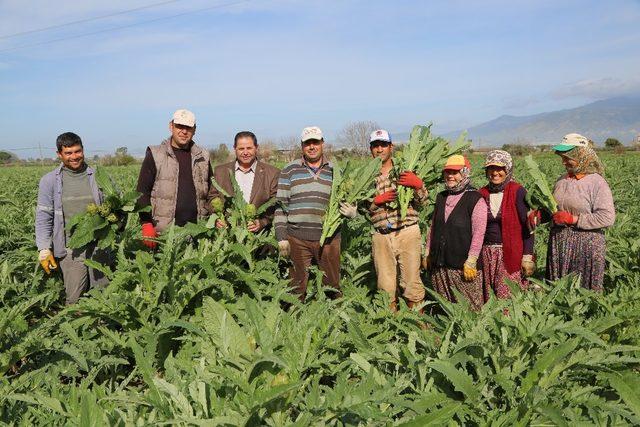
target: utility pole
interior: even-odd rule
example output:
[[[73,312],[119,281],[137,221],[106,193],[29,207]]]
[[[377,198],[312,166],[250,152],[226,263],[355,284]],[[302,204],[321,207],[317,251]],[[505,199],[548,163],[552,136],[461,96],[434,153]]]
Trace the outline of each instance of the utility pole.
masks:
[[[42,146],[40,141],[38,142],[39,154],[41,166],[44,166],[44,162],[42,150]]]

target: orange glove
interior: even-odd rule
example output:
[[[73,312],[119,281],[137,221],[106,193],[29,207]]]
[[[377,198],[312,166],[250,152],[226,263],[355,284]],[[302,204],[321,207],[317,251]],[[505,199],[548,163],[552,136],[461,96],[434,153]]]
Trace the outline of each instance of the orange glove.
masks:
[[[423,181],[413,172],[409,171],[405,171],[400,174],[398,181],[397,181],[399,185],[416,189],[419,189],[423,187]]]
[[[379,206],[393,201],[397,199],[397,194],[396,190],[390,190],[386,192],[378,195],[373,199],[373,203]]]
[[[157,242],[148,239],[154,239],[158,237],[158,235],[154,226],[152,223],[147,222],[142,224],[142,234],[143,238],[142,243],[146,246],[151,249],[155,249],[157,246]]]
[[[570,212],[566,211],[559,211],[553,214],[553,220],[555,224],[562,225],[572,225],[576,223],[577,223],[577,217],[574,217]]]
[[[465,281],[472,281],[476,279],[478,275],[478,272],[476,264],[477,262],[477,257],[469,256],[465,262],[463,266],[463,277]]]
[[[42,267],[48,275],[53,270],[57,268],[57,264],[53,255],[49,249],[44,249],[39,252],[39,261]]]

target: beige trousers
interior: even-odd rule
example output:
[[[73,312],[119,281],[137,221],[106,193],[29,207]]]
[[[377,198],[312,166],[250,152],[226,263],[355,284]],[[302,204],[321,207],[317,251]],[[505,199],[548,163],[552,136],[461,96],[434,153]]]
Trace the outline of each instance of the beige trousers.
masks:
[[[407,301],[416,302],[422,301],[426,293],[420,277],[421,251],[421,237],[418,224],[386,234],[375,232],[372,238],[372,248],[374,263],[377,275],[377,288],[388,292],[392,301],[396,300],[398,270],[400,274],[400,286],[403,290],[403,296]]]

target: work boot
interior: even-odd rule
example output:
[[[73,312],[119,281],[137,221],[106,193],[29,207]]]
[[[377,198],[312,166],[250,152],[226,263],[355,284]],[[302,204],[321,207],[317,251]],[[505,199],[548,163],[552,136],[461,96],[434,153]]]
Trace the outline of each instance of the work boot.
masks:
[[[398,310],[397,309],[397,302],[398,301],[394,300],[390,302],[389,308],[391,312],[395,314]]]

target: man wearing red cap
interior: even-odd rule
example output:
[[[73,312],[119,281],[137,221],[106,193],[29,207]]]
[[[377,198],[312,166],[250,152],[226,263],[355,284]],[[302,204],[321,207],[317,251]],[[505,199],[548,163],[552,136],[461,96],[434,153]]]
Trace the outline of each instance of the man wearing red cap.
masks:
[[[148,147],[140,171],[137,188],[141,195],[138,201],[140,206],[151,206],[151,211],[139,214],[142,225],[143,244],[151,248],[156,248],[156,242],[152,240],[173,223],[181,227],[189,222],[194,222],[208,215],[206,204],[212,172],[208,151],[194,143],[193,139],[196,129],[195,115],[190,111],[182,109],[175,112],[169,124],[171,136],[160,144]]]

